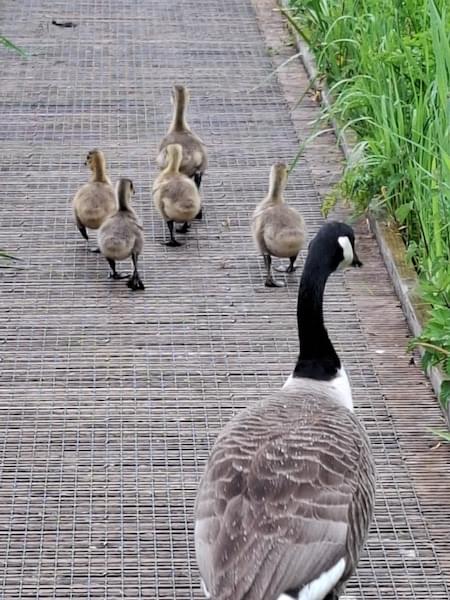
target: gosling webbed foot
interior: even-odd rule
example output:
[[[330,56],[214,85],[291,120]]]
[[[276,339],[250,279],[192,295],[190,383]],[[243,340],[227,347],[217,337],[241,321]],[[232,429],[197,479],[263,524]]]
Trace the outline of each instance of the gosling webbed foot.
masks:
[[[287,273],[287,274],[295,272],[297,267],[296,268],[295,263],[297,256],[293,257],[289,257],[290,263],[288,267],[279,266],[274,269],[279,272]]]
[[[145,287],[143,283],[138,274],[134,274],[129,280],[127,283],[127,285],[130,289],[134,291],[141,290],[145,290]]]
[[[281,273],[288,273],[286,274],[292,273],[296,271],[297,267],[293,266],[294,265],[290,265],[286,267],[284,266],[280,266],[274,267],[274,270]]]
[[[196,220],[202,220],[203,214],[202,209],[200,209],[200,210],[196,216],[195,217]]]
[[[180,246],[181,244],[175,240],[174,233],[173,234],[174,226],[174,222],[173,220],[169,220],[168,222],[167,220],[167,226],[169,230],[170,237],[170,241],[165,243],[166,246],[173,247]]]
[[[283,282],[274,280],[272,274],[272,270],[271,263],[272,265],[272,260],[270,255],[266,254],[265,256],[264,254],[264,261],[266,268],[267,272],[266,276],[265,285],[267,287],[284,287],[285,283]]]
[[[285,287],[285,282],[275,280],[272,278],[266,278],[265,283],[265,287],[275,288],[280,287]]]
[[[144,290],[145,286],[140,278],[138,271],[138,255],[136,252],[132,252],[132,263],[133,261],[134,270],[127,283],[127,285],[131,290],[135,291],[140,290]]]
[[[184,234],[187,233],[190,228],[190,224],[186,222],[182,225],[182,226],[176,229],[177,232],[180,233]]]
[[[91,253],[98,254],[102,251],[99,249],[101,248],[97,247],[92,249],[90,248],[88,249]]]
[[[117,280],[124,279],[129,277],[129,274],[123,274],[119,273],[116,271],[115,260],[107,258],[107,261],[110,267],[110,272],[108,276],[111,279]]]

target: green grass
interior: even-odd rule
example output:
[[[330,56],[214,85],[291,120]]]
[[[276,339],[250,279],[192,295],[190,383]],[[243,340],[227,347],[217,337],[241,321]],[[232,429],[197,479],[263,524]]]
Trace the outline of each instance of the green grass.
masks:
[[[441,441],[448,443],[450,443],[450,433],[444,430],[432,430],[432,433],[436,435]]]
[[[27,54],[25,50],[16,45],[7,38],[1,35],[0,36],[0,45],[2,45],[9,50],[11,50],[21,55],[22,57],[27,58]]]
[[[332,115],[342,127],[351,126],[357,135],[358,141],[338,191],[351,200],[356,210],[360,212],[370,209],[398,224],[407,245],[408,255],[421,277],[424,297],[432,303],[428,324],[417,342],[425,347],[425,364],[440,364],[450,379],[450,172],[450,6],[447,0],[355,0],[291,0],[291,19],[314,53],[320,74],[325,75],[333,100]],[[442,399],[446,403],[450,397],[449,386],[444,385]],[[438,289],[432,293],[425,287],[429,282],[432,288],[439,279]],[[441,287],[448,284],[449,289],[443,293]]]
[[[14,261],[20,261],[19,257],[14,256],[2,249],[0,249],[0,269],[9,268],[14,268],[12,264],[10,264]]]

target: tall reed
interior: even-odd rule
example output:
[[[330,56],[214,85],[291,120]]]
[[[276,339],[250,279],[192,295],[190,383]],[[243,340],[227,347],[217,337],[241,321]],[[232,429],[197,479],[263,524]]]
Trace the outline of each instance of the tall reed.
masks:
[[[319,69],[326,75],[334,98],[333,115],[343,123],[351,122],[362,143],[354,153],[360,158],[353,162],[345,174],[344,187],[358,208],[382,208],[403,227],[411,256],[420,270],[429,271],[440,256],[450,258],[450,139],[449,134],[450,106],[448,94],[450,79],[449,16],[446,11],[447,0],[409,0],[399,3],[386,0],[293,0],[292,6],[300,18],[297,22],[314,50]]]
[[[450,6],[447,0],[404,0],[400,3],[389,0],[290,0],[293,13],[298,29],[314,51],[319,71],[326,76],[333,100],[332,115],[344,127],[351,125],[359,140],[340,187],[359,210],[370,209],[383,212],[398,223],[406,241],[409,255],[422,278],[424,295],[433,306],[428,324],[419,340],[427,349],[426,361],[430,364],[441,363],[450,379],[450,70]],[[450,381],[444,387],[450,400]]]

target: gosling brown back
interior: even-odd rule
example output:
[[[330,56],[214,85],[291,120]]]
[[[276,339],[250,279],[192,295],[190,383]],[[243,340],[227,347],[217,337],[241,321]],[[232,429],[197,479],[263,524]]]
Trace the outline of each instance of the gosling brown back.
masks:
[[[273,165],[271,169],[269,188],[269,194],[256,206],[252,220],[252,232],[255,244],[259,252],[263,255],[267,272],[265,284],[268,287],[278,287],[284,284],[275,280],[272,275],[271,262],[273,256],[290,259],[290,264],[285,271],[289,273],[295,271],[295,262],[300,251],[305,244],[306,232],[304,220],[299,212],[285,204],[283,195],[287,179],[287,168],[285,164],[280,162]]]
[[[105,157],[101,150],[96,149],[88,152],[85,163],[91,169],[92,173],[89,183],[85,184],[76,193],[72,204],[75,221],[78,229],[83,237],[88,240],[87,228],[97,230],[105,220],[117,210],[117,199],[111,182],[107,174]]]
[[[120,279],[124,277],[116,271],[116,261],[124,260],[131,257],[135,269],[127,284],[132,290],[145,289],[138,272],[138,258],[142,252],[144,241],[143,229],[138,217],[131,205],[131,196],[134,191],[134,187],[131,179],[123,178],[119,181],[117,193],[119,206],[117,212],[106,220],[100,228],[98,234],[98,241],[100,250],[107,260],[111,270],[110,277],[114,279]]]
[[[201,210],[201,200],[199,192],[194,182],[181,171],[181,166],[183,150],[180,144],[174,144],[167,147],[167,165],[155,180],[153,187],[153,199],[156,207],[167,224],[171,240],[166,245],[171,246],[179,246],[180,244],[174,237],[174,223],[185,223],[178,231],[185,234],[188,230],[190,222],[195,219]]]
[[[181,172],[194,180],[199,189],[201,181],[207,167],[208,161],[206,148],[201,140],[197,135],[193,133],[186,121],[186,111],[189,100],[189,91],[185,86],[179,85],[175,85],[172,92],[172,97],[174,109],[171,123],[168,132],[161,142],[157,159],[158,166],[162,169],[167,166],[167,146],[177,144],[181,145],[183,151],[180,169]]]

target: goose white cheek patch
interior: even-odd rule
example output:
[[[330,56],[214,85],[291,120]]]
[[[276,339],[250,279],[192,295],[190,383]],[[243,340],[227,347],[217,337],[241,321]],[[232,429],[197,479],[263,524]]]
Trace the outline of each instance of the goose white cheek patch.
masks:
[[[348,236],[340,236],[338,239],[338,243],[342,248],[344,257],[339,266],[341,268],[351,265],[354,259],[354,254],[352,246]]]

